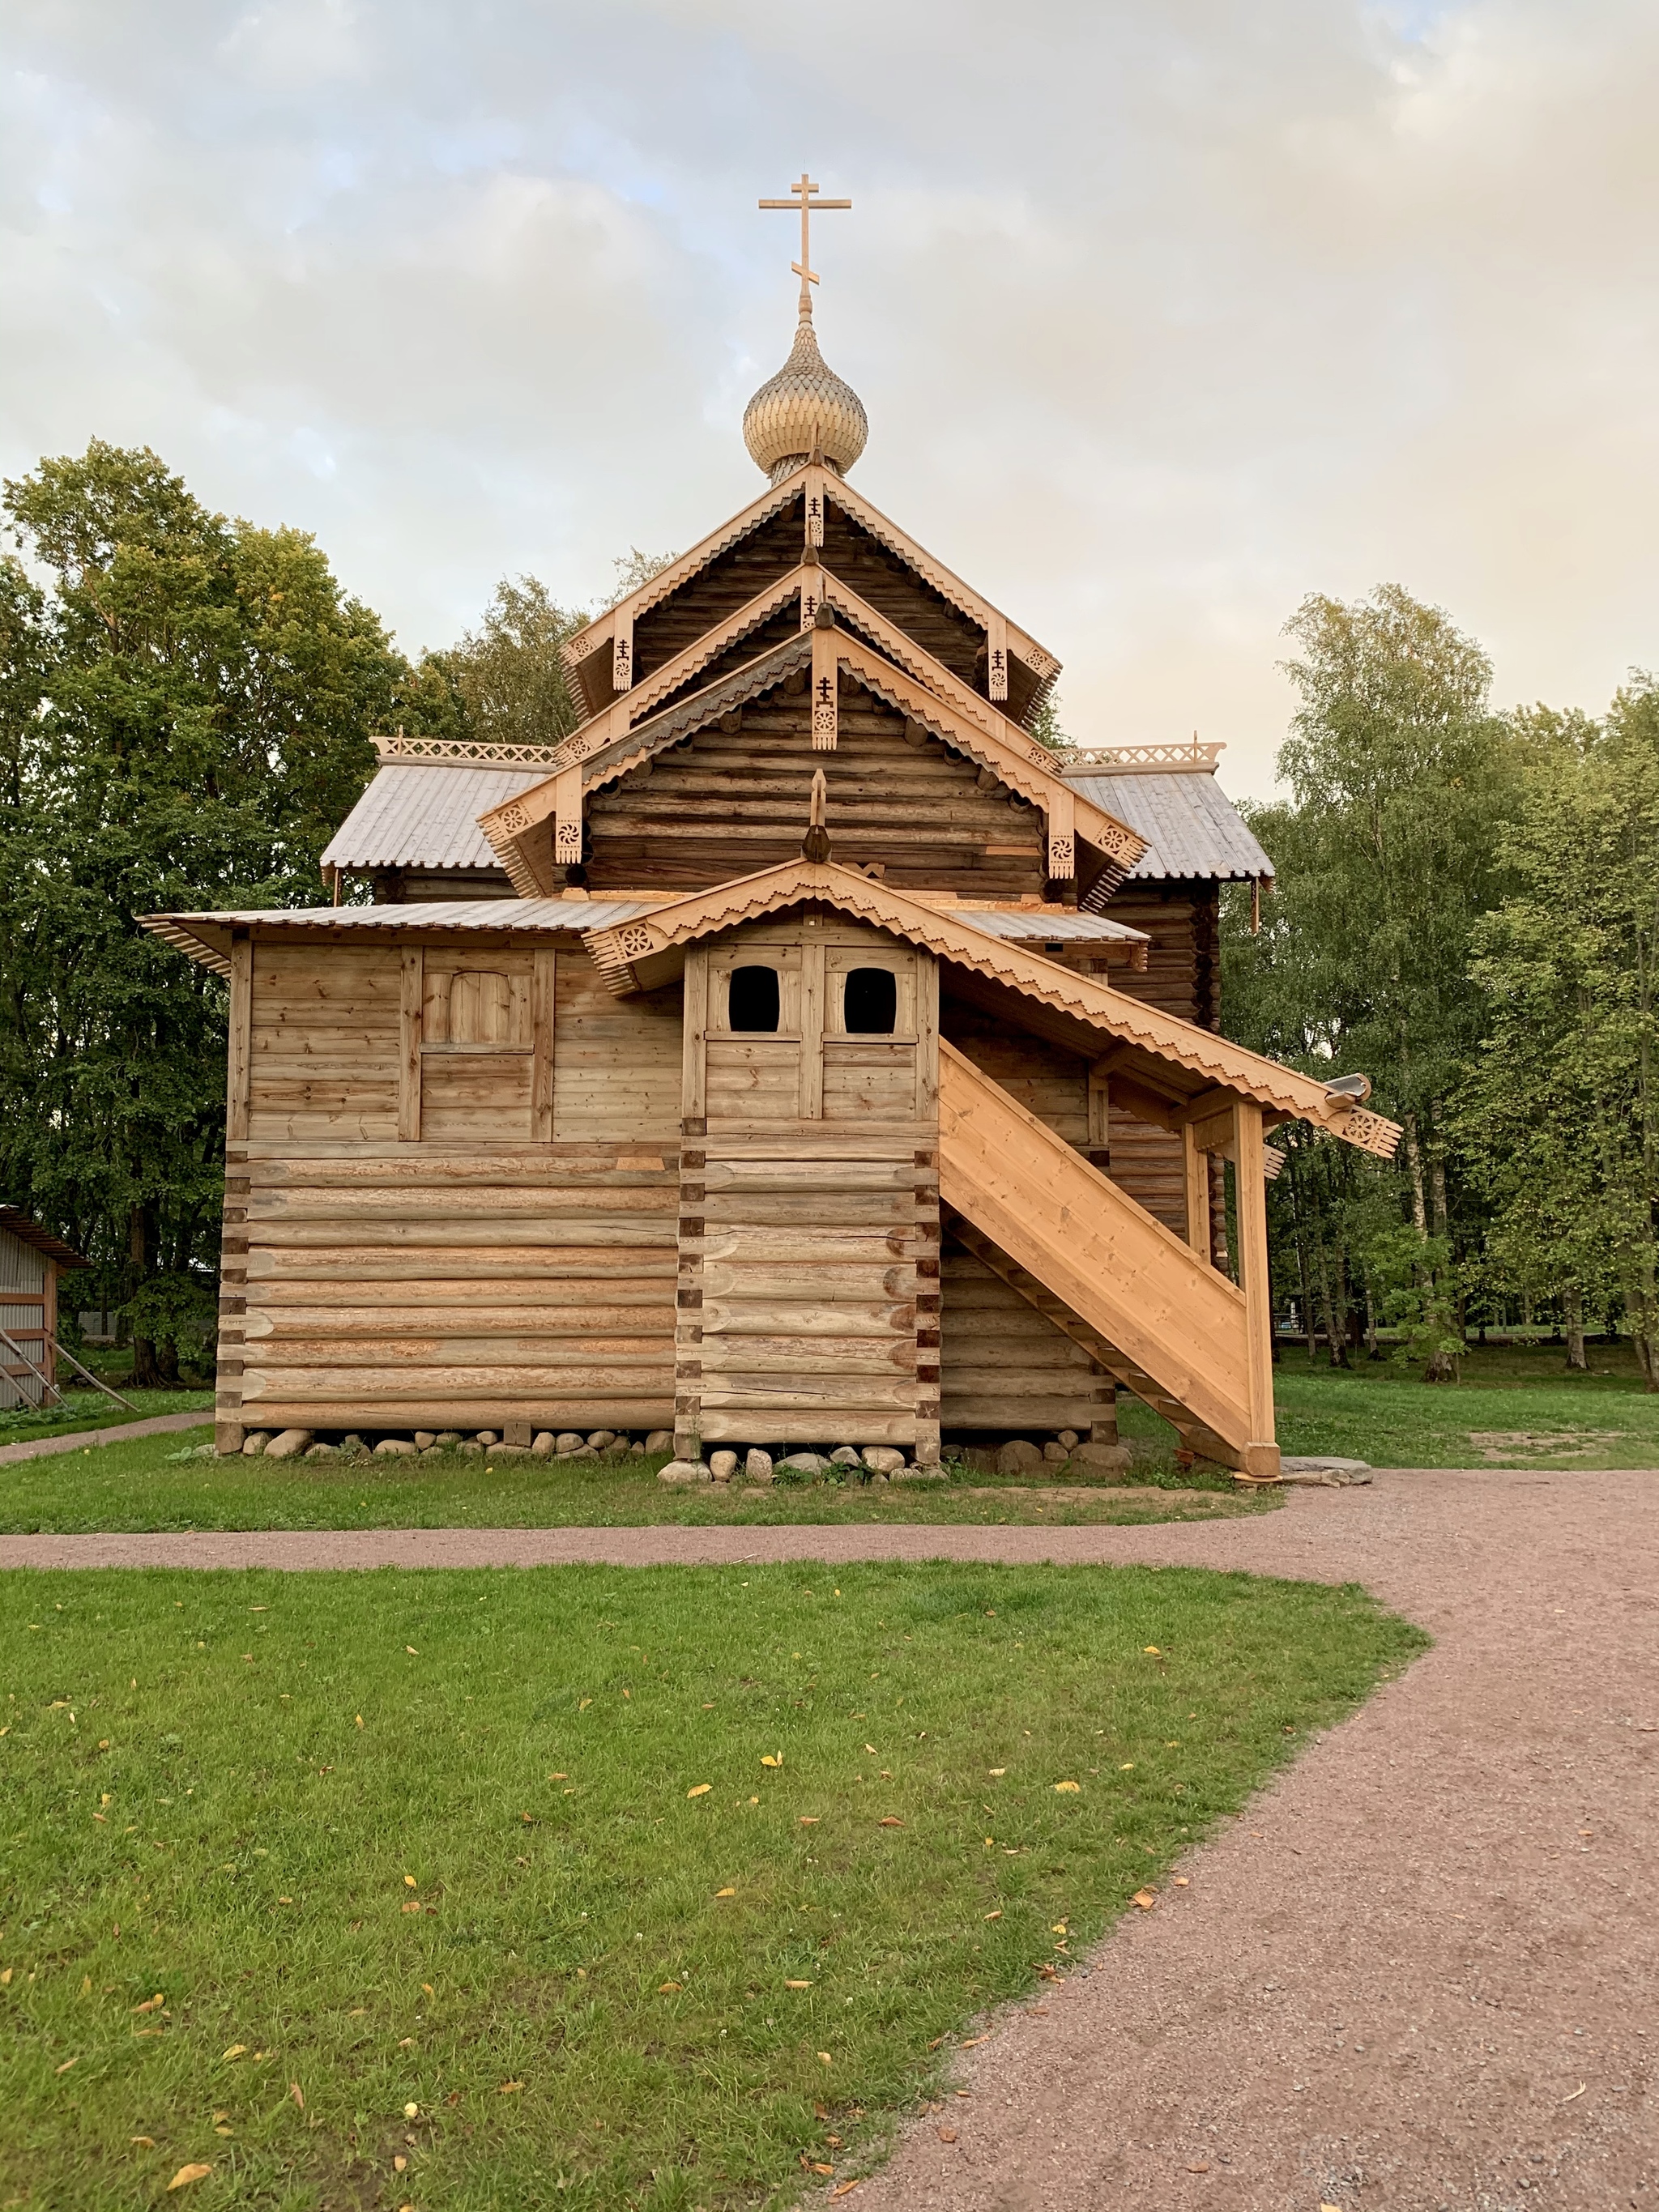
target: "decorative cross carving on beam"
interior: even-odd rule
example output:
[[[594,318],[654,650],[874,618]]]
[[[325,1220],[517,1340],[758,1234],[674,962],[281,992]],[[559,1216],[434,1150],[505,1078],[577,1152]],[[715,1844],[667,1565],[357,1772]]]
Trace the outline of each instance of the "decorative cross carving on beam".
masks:
[[[810,212],[852,209],[851,199],[828,199],[817,197],[820,189],[805,171],[790,188],[791,197],[785,198],[762,198],[757,204],[761,210],[792,210],[799,207],[801,224],[800,261],[792,263],[792,270],[801,277],[801,312],[811,315],[810,285],[819,282],[818,275],[810,266]]]

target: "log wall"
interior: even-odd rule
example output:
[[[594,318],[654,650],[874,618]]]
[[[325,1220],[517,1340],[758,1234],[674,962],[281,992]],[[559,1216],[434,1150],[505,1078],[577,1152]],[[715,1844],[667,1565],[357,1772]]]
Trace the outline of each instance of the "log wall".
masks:
[[[1009,1431],[1038,1441],[1068,1427],[1086,1437],[1098,1425],[1103,1435],[1115,1436],[1116,1386],[1084,1350],[998,1276],[954,1242],[946,1242],[942,1261],[941,1425],[945,1435]]]
[[[695,890],[799,857],[814,770],[823,769],[828,783],[828,819],[837,860],[852,866],[876,866],[895,888],[960,888],[965,895],[989,899],[1042,894],[1046,878],[1045,824],[1041,812],[963,755],[953,752],[842,673],[836,749],[813,751],[805,677],[799,674],[587,798],[586,884],[597,895],[616,889]]]

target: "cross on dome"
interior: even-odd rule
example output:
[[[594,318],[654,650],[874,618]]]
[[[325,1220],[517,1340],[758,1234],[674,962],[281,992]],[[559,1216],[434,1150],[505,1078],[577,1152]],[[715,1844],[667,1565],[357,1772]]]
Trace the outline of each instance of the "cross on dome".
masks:
[[[868,435],[867,418],[856,393],[823,363],[813,326],[811,286],[820,281],[810,261],[810,218],[812,212],[852,208],[851,199],[824,198],[805,168],[786,198],[762,198],[760,209],[799,210],[801,225],[800,259],[790,265],[801,280],[795,341],[784,368],[756,392],[744,413],[744,441],[755,461],[775,483],[814,459],[843,474],[860,455]]]
[[[853,204],[849,198],[829,199],[816,198],[821,189],[804,170],[801,176],[790,188],[791,198],[762,198],[757,204],[763,210],[799,209],[801,225],[801,260],[791,264],[792,270],[801,277],[800,312],[811,318],[810,285],[820,282],[818,275],[810,266],[810,213],[816,211],[839,210],[850,210]]]

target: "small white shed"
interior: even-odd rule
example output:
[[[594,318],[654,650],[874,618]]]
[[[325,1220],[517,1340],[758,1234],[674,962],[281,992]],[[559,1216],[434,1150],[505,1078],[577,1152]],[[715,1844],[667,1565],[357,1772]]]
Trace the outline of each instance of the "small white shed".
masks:
[[[17,1209],[0,1206],[0,1409],[50,1402],[55,1396],[59,1274],[90,1265],[82,1256]]]

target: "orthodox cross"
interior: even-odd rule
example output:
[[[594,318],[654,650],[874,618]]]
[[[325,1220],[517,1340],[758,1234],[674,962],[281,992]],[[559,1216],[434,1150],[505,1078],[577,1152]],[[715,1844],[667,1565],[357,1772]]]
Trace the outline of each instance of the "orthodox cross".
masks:
[[[810,285],[820,280],[810,265],[810,213],[815,211],[852,209],[851,199],[829,199],[817,197],[819,187],[805,171],[799,180],[791,185],[789,198],[762,198],[757,204],[763,210],[799,209],[801,224],[801,258],[792,264],[792,270],[801,277],[801,305],[804,313],[811,314]]]

